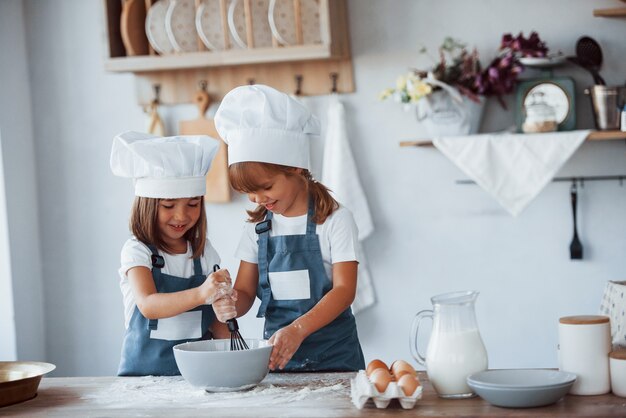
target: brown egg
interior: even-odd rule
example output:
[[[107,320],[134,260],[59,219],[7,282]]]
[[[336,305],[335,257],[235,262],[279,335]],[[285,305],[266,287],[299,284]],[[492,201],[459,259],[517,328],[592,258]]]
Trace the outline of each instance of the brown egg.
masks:
[[[396,377],[396,381],[401,376],[403,371],[412,374],[413,376],[417,376],[416,370],[407,362],[403,360],[397,360],[392,363],[390,367],[390,372]]]
[[[407,373],[398,379],[397,385],[401,389],[405,396],[409,396],[413,395],[418,386],[420,386],[420,382],[417,377]]]
[[[384,392],[387,388],[392,379],[392,378],[389,372],[386,368],[378,368],[372,372],[372,373],[369,377],[370,381],[374,384],[376,388],[380,393]]]
[[[374,359],[367,365],[366,372],[367,376],[370,376],[374,370],[381,368],[384,368],[386,371],[389,367],[382,361],[378,359]]]
[[[412,375],[412,373],[406,370],[400,370],[393,374],[393,377],[395,381],[398,381],[403,375],[408,374]]]

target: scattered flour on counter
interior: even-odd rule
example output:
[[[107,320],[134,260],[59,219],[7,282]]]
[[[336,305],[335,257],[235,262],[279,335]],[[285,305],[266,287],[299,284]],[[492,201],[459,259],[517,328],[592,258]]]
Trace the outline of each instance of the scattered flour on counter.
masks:
[[[270,382],[262,382],[252,389],[243,391],[211,393],[192,386],[181,377],[163,377],[148,376],[144,377],[129,377],[118,380],[83,397],[99,404],[120,408],[127,406],[149,405],[170,405],[176,403],[187,406],[205,407],[209,406],[220,407],[233,407],[275,405],[294,401],[313,400],[336,398],[349,398],[349,392],[343,383],[336,383],[331,386],[318,386],[325,381],[318,381],[306,387],[295,385],[287,379],[282,379],[277,385]]]

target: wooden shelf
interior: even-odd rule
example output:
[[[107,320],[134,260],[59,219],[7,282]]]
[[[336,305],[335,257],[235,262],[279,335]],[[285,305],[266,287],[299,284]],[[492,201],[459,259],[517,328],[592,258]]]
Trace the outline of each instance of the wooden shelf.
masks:
[[[626,139],[626,132],[620,131],[592,131],[586,139],[588,141],[596,141],[619,140]],[[433,141],[425,139],[419,140],[413,140],[401,141],[400,144],[401,147],[424,147],[433,146]]]
[[[329,45],[307,45],[305,46],[293,46],[277,48],[258,48],[247,50],[232,50],[211,52],[207,51],[186,53],[182,54],[123,57],[108,58],[105,63],[105,70],[113,72],[145,72],[217,67],[256,64],[303,61],[310,60],[341,59],[346,57],[340,56],[334,56]]]
[[[594,9],[593,14],[596,17],[626,17],[626,7],[621,7],[619,8],[598,9]]]
[[[253,83],[266,84],[286,92],[298,92],[303,96],[328,94],[333,86],[333,74],[337,93],[349,93],[355,91],[349,38],[347,0],[319,0],[320,44],[282,46],[274,39],[271,47],[240,49],[233,48],[232,43],[225,40],[228,49],[221,51],[208,51],[198,39],[199,51],[166,55],[159,55],[152,50],[145,35],[141,55],[132,55],[134,50],[122,34],[130,32],[129,20],[123,20],[123,6],[121,0],[104,0],[108,50],[104,62],[105,70],[112,72],[131,72],[135,74],[138,103],[147,106],[154,98],[154,85],[160,85],[160,104],[192,103],[200,81],[206,81],[209,93],[216,101],[237,86]],[[252,34],[252,19],[246,10],[246,32]],[[132,27],[136,34],[137,26],[143,28],[144,21],[135,19]],[[145,5],[143,12],[151,7],[156,0],[141,0]],[[225,8],[221,8],[222,22],[226,22]],[[224,37],[229,40],[228,28],[223,26]],[[299,10],[299,0],[293,0],[294,8]],[[248,5],[254,0],[242,0]],[[255,43],[248,39],[248,45]],[[196,0],[196,8],[201,3]],[[300,27],[296,17],[296,27]]]

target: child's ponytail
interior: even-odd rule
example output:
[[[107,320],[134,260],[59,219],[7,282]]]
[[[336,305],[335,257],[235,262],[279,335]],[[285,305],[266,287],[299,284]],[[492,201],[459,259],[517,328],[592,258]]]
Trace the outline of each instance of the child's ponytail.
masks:
[[[314,179],[309,170],[304,170],[302,174],[307,182],[307,186],[310,196],[312,196],[315,207],[315,215],[312,220],[317,224],[323,224],[326,220],[339,206],[338,202],[334,199],[330,193],[330,191],[326,186]]]

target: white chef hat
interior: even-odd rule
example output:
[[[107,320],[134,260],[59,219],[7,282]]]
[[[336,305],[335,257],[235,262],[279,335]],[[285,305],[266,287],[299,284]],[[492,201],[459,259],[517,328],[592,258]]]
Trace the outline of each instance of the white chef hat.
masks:
[[[309,169],[309,134],[320,135],[320,123],[303,104],[290,96],[265,85],[248,85],[234,88],[223,99],[215,116],[215,125],[220,136],[228,145],[228,161],[229,165],[239,162],[251,161],[262,162]]]
[[[110,160],[110,165],[113,173],[118,176],[135,179],[135,195],[152,198],[165,198],[169,199],[194,197],[204,195],[206,191],[206,183],[205,176],[217,152],[219,145],[218,140],[205,136],[184,136],[160,137],[138,132],[128,131],[114,137]]]

